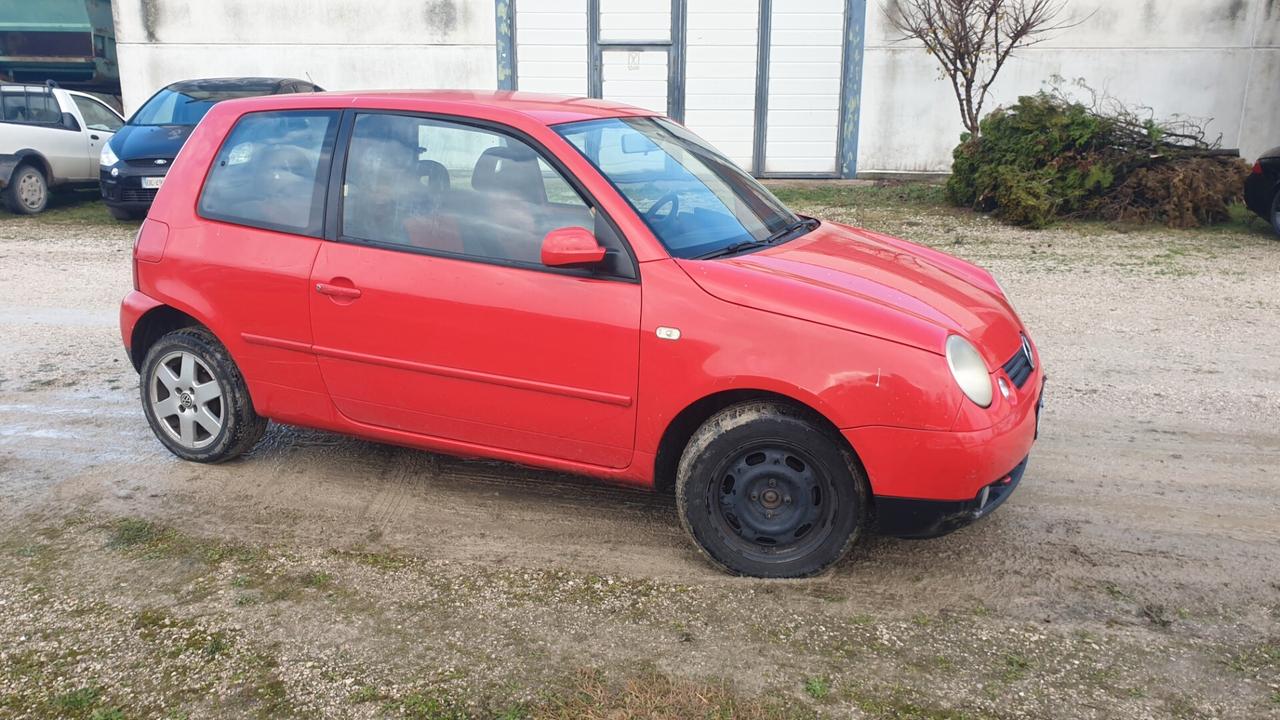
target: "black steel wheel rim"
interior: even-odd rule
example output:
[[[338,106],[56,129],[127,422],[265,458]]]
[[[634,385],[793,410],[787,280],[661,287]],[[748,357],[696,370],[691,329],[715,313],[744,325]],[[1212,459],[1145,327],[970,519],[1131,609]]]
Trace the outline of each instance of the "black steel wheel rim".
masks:
[[[739,448],[719,464],[708,489],[707,504],[713,522],[727,543],[737,552],[754,560],[772,562],[803,555],[820,545],[829,537],[838,508],[838,500],[833,480],[825,468],[801,447],[779,438],[753,442]]]

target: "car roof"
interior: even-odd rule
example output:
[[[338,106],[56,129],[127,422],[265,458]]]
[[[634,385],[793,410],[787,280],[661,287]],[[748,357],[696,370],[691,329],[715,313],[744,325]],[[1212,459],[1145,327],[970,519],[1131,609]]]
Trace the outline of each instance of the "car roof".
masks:
[[[511,91],[465,90],[367,90],[314,94],[268,96],[231,100],[225,103],[251,111],[328,107],[364,107],[372,109],[427,112],[438,111],[456,114],[482,116],[498,113],[511,113],[525,116],[547,125],[595,119],[660,115],[653,111],[602,99]]]
[[[276,91],[283,85],[289,83],[303,83],[309,85],[313,83],[295,78],[265,77],[222,77],[185,80],[169,84],[165,88],[178,92],[201,91],[216,91],[239,90],[252,92],[271,93]]]

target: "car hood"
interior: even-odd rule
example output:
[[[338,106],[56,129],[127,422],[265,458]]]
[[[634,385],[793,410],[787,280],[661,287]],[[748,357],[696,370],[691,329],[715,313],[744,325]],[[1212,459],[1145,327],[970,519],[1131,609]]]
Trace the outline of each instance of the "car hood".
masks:
[[[195,126],[181,125],[125,125],[115,134],[110,143],[112,150],[120,159],[125,161],[141,159],[157,158],[174,159]]]
[[[818,228],[795,240],[752,253],[714,260],[677,260],[692,279],[706,292],[728,302],[871,335],[942,354],[947,335],[957,333],[972,341],[993,368],[999,367],[1021,346],[1021,323],[989,273],[979,267],[937,251],[874,232],[824,221]]]

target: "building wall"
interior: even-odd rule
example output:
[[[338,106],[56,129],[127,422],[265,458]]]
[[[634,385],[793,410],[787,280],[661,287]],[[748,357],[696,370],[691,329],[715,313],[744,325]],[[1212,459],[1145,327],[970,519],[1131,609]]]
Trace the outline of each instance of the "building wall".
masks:
[[[683,97],[686,123],[743,165],[767,174],[835,173],[838,151],[856,129],[858,173],[945,173],[962,128],[951,88],[934,61],[918,45],[897,41],[885,15],[898,0],[679,0],[685,8]],[[468,87],[497,87],[495,8],[514,7],[515,82],[521,90],[577,95],[589,94],[588,0],[389,0],[373,5],[364,0],[221,0],[217,2],[171,2],[167,0],[115,0],[114,9],[125,109],[130,112],[158,88],[177,79],[231,75],[276,75],[308,78],[328,89]],[[1175,114],[1209,121],[1211,134],[1251,158],[1280,142],[1280,0],[1069,0],[1070,17],[1082,23],[1012,59],[994,88],[987,110],[1042,88],[1051,75],[1084,79],[1091,87],[1128,104],[1149,106],[1159,118]],[[605,96],[663,107],[666,54],[603,53],[602,84]],[[602,39],[653,40],[664,33],[671,0],[599,0]],[[842,108],[840,93],[848,54],[863,52],[861,95]],[[844,7],[865,8],[863,48],[858,47],[859,31],[843,44]],[[757,114],[758,60],[767,55],[767,112]],[[760,49],[760,8],[769,4],[769,47]]]
[[[493,0],[420,0],[373,3],[363,0],[328,0],[306,3],[289,0],[219,0],[215,2],[170,2],[166,0],[114,0],[114,10],[124,107],[130,114],[156,90],[173,81],[195,77],[238,76],[282,76],[308,79],[327,89],[426,88],[448,87],[496,88],[495,7]]]
[[[1126,2],[1070,0],[1069,16],[1084,23],[1012,59],[999,77],[986,109],[1014,102],[1019,95],[1037,92],[1052,75],[1085,80],[1091,88],[1131,105],[1149,106],[1158,118],[1178,115],[1207,121],[1212,138],[1221,134],[1224,147],[1239,147],[1249,159],[1280,142],[1280,45],[1280,4],[1271,0],[1134,0]],[[897,42],[883,10],[869,2],[858,165],[859,172],[947,172],[950,167],[950,153],[963,129],[953,92],[933,59],[916,44]],[[890,0],[885,4],[891,12],[896,2]]]

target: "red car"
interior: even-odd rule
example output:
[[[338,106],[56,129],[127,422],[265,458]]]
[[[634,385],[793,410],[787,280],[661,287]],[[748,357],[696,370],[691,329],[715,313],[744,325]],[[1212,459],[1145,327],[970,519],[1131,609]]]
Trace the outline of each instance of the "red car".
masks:
[[[197,462],[223,462],[251,450],[270,419],[450,454],[496,458],[675,493],[681,520],[709,560],[731,573],[775,577],[811,576],[838,560],[866,528],[901,537],[935,537],[982,517],[1006,500],[1021,479],[1037,430],[1043,378],[1034,344],[991,274],[939,252],[869,231],[796,215],[756,181],[682,126],[646,111],[603,101],[505,93],[407,92],[276,96],[220,102],[204,117],[176,161],[135,241],[134,285],[121,310],[122,340],[141,377],[141,405],[157,437],[174,455]]]

